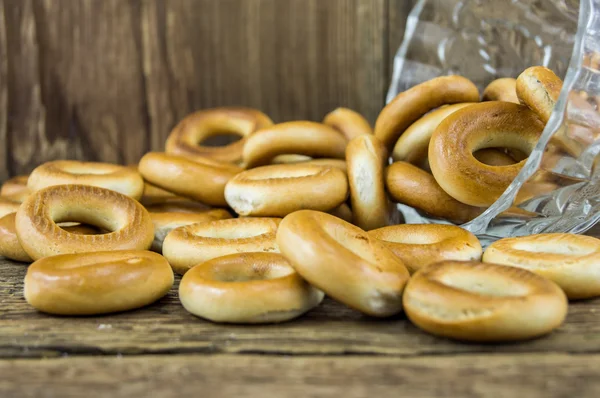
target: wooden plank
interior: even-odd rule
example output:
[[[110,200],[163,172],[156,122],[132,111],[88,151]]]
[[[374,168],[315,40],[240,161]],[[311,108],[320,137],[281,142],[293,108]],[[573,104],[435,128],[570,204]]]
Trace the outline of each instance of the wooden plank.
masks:
[[[233,355],[175,356],[93,357],[4,361],[0,361],[0,396],[13,398],[34,396],[55,397],[81,397],[84,391],[86,397],[183,397],[200,395],[210,397],[345,397],[350,398],[371,396],[390,397],[394,396],[413,397],[525,397],[529,398],[574,397],[600,397],[600,379],[598,375],[600,355],[535,354],[514,356],[501,355],[466,355],[455,357],[432,357],[399,358],[354,356],[336,357],[286,357]]]
[[[179,119],[197,109],[220,106],[246,106],[260,108],[276,121],[300,119],[320,120],[329,111],[338,106],[348,106],[362,112],[373,121],[383,105],[383,94],[386,88],[384,72],[386,46],[385,33],[387,6],[386,0],[252,0],[184,0],[158,1],[148,0],[143,3],[142,31],[144,48],[144,67],[151,124],[153,149],[161,149],[170,130]]]
[[[51,316],[38,313],[28,306],[22,295],[22,281],[26,271],[25,265],[0,261],[0,356],[5,358],[97,354],[121,354],[125,355],[159,353],[255,353],[323,355],[332,354],[361,354],[405,356],[486,352],[542,352],[583,353],[600,351],[600,299],[571,304],[566,324],[550,335],[533,341],[499,345],[463,344],[431,336],[417,329],[403,316],[382,320],[369,318],[328,299],[321,306],[297,320],[277,325],[247,326],[214,324],[195,317],[186,312],[179,302],[175,287],[164,300],[140,310],[106,316],[73,318]]]
[[[5,0],[9,66],[9,118],[8,129],[11,136],[12,174],[26,173],[41,162],[58,158],[71,158],[117,162],[128,162],[136,160],[148,149],[144,86],[141,67],[138,0],[92,0],[65,2],[46,0]]]
[[[388,27],[387,42],[388,46],[387,50],[386,77],[386,82],[389,87],[393,70],[393,63],[394,57],[402,42],[404,35],[406,26],[407,18],[412,9],[417,2],[417,0],[388,0],[388,11],[387,16]]]
[[[8,170],[7,137],[8,101],[8,66],[7,51],[6,28],[4,10],[4,0],[0,0],[0,181],[7,179],[9,175]]]

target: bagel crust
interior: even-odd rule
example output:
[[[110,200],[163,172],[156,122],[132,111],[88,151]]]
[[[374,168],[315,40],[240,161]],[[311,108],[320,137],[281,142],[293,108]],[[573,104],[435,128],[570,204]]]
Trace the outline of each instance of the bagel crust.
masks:
[[[381,140],[388,150],[392,150],[398,139],[408,127],[428,112],[443,105],[466,102],[479,102],[479,93],[477,88],[469,79],[459,76],[445,76],[435,78],[415,86],[399,94],[383,108],[376,121],[374,135]]]
[[[154,229],[148,212],[141,204],[130,197],[108,189],[85,185],[59,185],[45,188],[32,194],[21,206],[17,212],[15,224],[18,238],[24,250],[34,260],[49,256],[62,254],[117,250],[145,250],[149,248],[154,238]],[[93,225],[112,232],[99,235],[83,235],[67,232],[56,224],[64,221],[77,222]]]
[[[237,214],[244,216],[261,216],[282,217],[297,210],[306,209],[329,211],[341,205],[346,199],[348,195],[348,181],[345,173],[338,168],[315,166],[308,166],[301,164],[274,165],[266,166],[244,171],[231,179],[225,187],[225,197],[229,205],[234,209]]]
[[[137,201],[141,198],[144,188],[144,182],[140,174],[132,168],[114,164],[94,162],[85,162],[66,160],[59,160],[44,163],[33,170],[28,179],[28,187],[32,193],[50,186],[69,184],[88,185],[109,189],[131,197]]]
[[[237,253],[210,260],[193,268],[183,276],[179,288],[179,297],[185,309],[195,315],[215,322],[236,323],[269,323],[286,321],[297,317],[317,306],[322,300],[325,294],[304,281],[282,255],[274,253]]]
[[[277,242],[281,252],[288,260],[297,272],[312,285],[323,291],[329,296],[353,308],[371,316],[384,317],[393,315],[402,311],[401,299],[405,284],[409,278],[409,274],[403,263],[380,241],[372,237],[359,228],[329,214],[308,210],[303,210],[291,214],[283,219],[277,232]]]
[[[507,166],[493,166],[484,164],[476,160],[473,153],[481,149],[493,147],[500,148],[515,148],[529,155],[540,138],[544,125],[534,113],[524,106],[506,102],[492,101],[468,106],[448,116],[438,127],[432,136],[429,148],[429,162],[433,176],[444,191],[457,200],[468,205],[484,207],[492,205],[517,176],[526,160]]]
[[[542,119],[543,123],[547,123],[560,94],[563,82],[552,70],[541,66],[534,66],[527,69],[520,74],[516,81],[516,93],[521,103],[526,105],[538,115]]]
[[[517,81],[513,78],[500,78],[492,81],[488,85],[484,90],[482,97],[482,101],[501,101],[515,103],[519,104],[520,102],[516,92],[516,85]]]
[[[279,252],[275,237],[276,231],[281,220],[277,218],[236,218],[212,221],[180,227],[173,230],[168,234],[163,243],[163,254],[177,273],[182,275],[195,266],[218,257],[236,253],[249,252]]]
[[[370,124],[362,115],[357,112],[347,108],[339,107],[326,115],[323,121],[323,124],[330,126],[345,136],[348,142],[357,136],[365,134],[374,134]]]
[[[305,121],[293,121],[274,125],[256,132],[249,136],[243,150],[243,159],[245,167],[250,168],[267,165],[277,156],[287,154],[295,154],[316,157],[343,159],[347,142],[346,138],[331,127],[320,123]]]
[[[21,176],[16,176],[6,181],[1,185],[0,190],[0,196],[9,196],[25,192],[29,193],[29,188],[27,187],[28,175],[19,175]]]
[[[481,260],[482,248],[478,239],[470,232],[457,226],[433,224],[405,224],[403,225],[395,225],[369,231],[370,235],[384,242],[389,249],[402,260],[411,274],[428,265],[445,260],[469,261],[473,260],[477,261]]]
[[[173,273],[167,261],[160,255],[146,251],[131,251],[127,250],[76,254],[65,254],[41,259],[30,265],[25,276],[24,291],[25,298],[30,305],[43,312],[62,315],[90,315],[126,311],[147,305],[166,295],[174,283]]]
[[[520,340],[534,338],[548,333],[562,324],[567,312],[567,299],[558,286],[549,280],[523,269],[494,264],[474,262],[445,261],[426,266],[413,275],[405,290],[403,302],[407,317],[418,327],[432,334],[465,341],[494,342]]]
[[[198,158],[202,159],[207,158],[222,162],[237,163],[241,161],[243,148],[249,135],[258,130],[273,125],[272,120],[265,114],[255,109],[230,107],[222,107],[202,110],[192,113],[179,122],[170,134],[165,145],[167,154],[179,155],[194,159]],[[204,140],[210,137],[229,133],[241,136],[240,140],[224,146],[205,146],[201,145]]]
[[[0,218],[11,213],[12,213],[16,212],[19,208],[21,204],[21,203],[10,200],[0,196]]]
[[[489,246],[483,256],[483,261],[503,264],[526,269],[555,282],[563,289],[569,299],[584,299],[600,296],[600,240],[594,237],[565,233],[547,233],[520,237],[500,239]]]

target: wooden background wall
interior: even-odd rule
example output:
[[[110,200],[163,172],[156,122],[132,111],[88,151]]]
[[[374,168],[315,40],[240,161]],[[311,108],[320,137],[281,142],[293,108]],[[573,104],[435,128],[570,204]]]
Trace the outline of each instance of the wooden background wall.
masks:
[[[347,106],[357,110],[373,121],[383,105],[390,75],[393,56],[402,39],[406,17],[415,0],[0,0],[0,180],[12,175],[26,173],[43,161],[60,158],[96,160],[125,163],[135,162],[148,150],[161,150],[171,128],[180,118],[197,109],[217,106],[236,105],[260,108],[276,121],[299,119],[321,120],[324,114],[338,106]]]

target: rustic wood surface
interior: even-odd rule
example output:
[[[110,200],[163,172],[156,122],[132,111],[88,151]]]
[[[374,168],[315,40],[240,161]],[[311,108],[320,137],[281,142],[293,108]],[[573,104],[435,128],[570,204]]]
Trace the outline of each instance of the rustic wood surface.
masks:
[[[65,397],[75,396],[93,386],[92,396],[129,397],[151,392],[148,396],[165,397],[189,394],[199,389],[211,396],[235,396],[245,390],[244,396],[366,396],[367,392],[390,395],[401,389],[403,396],[479,397],[487,392],[495,396],[560,397],[564,396],[597,397],[600,390],[600,299],[571,303],[566,323],[550,335],[530,341],[510,344],[464,344],[428,335],[415,327],[402,315],[386,320],[371,319],[327,298],[320,306],[299,319],[277,325],[245,326],[215,324],[195,317],[185,311],[177,299],[178,278],[170,294],[158,302],[139,310],[97,317],[57,317],[35,312],[24,300],[21,289],[27,265],[0,259],[0,390],[0,397],[34,396]]]
[[[161,150],[171,127],[188,113],[198,109],[219,106],[249,106],[261,109],[277,121],[301,119],[318,120],[339,105],[357,109],[373,122],[383,105],[391,71],[391,59],[402,38],[405,18],[415,0],[39,0],[0,0],[0,160],[0,180],[12,175],[27,173],[44,161],[62,158],[134,163],[148,150]]]

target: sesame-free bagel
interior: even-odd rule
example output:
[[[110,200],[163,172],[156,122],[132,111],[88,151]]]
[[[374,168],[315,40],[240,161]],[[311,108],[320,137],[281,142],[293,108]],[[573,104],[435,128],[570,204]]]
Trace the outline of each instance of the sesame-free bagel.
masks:
[[[323,291],[331,297],[351,307],[369,315],[380,317],[391,316],[402,311],[401,299],[405,284],[409,278],[409,273],[402,261],[387,248],[384,243],[369,235],[361,229],[329,214],[308,210],[303,210],[291,214],[283,219],[277,232],[277,241],[280,250],[298,273],[312,285]]]
[[[241,161],[243,148],[247,137],[255,131],[273,125],[272,120],[265,114],[255,109],[228,107],[222,107],[203,110],[192,113],[179,122],[170,134],[166,142],[166,152],[170,154],[181,155],[192,158],[209,158],[223,162],[237,163]],[[233,134],[243,137],[239,140],[224,146],[202,146],[202,142],[211,137],[223,134]]]
[[[90,315],[126,311],[147,305],[166,295],[174,283],[173,273],[167,261],[160,255],[147,251],[126,250],[77,254],[66,254],[40,259],[29,266],[25,277],[24,290],[25,298],[30,305],[43,312],[62,315]]]
[[[23,192],[29,192],[29,188],[27,187],[27,183],[29,175],[19,175],[21,176],[16,176],[4,182],[0,188],[0,196],[9,196],[22,193]]]
[[[117,250],[145,250],[150,247],[154,237],[153,225],[148,213],[142,205],[128,196],[108,189],[86,185],[58,185],[42,189],[32,194],[18,209],[15,224],[18,238],[26,253],[34,260],[44,257],[62,254]],[[78,222],[95,226],[112,232],[99,235],[81,235],[68,232],[58,226],[59,222]]]
[[[444,76],[435,78],[415,86],[397,95],[391,102],[386,105],[377,118],[374,131],[375,136],[381,140],[387,149],[391,151],[398,139],[408,127],[428,112],[443,105],[466,102],[479,102],[479,93],[477,88],[469,79],[459,76]]]
[[[179,297],[185,309],[195,315],[215,322],[236,323],[265,323],[282,322],[298,317],[316,306],[322,301],[324,294],[303,280],[282,255],[275,253],[237,253],[210,260],[195,267],[184,275],[179,286]]]
[[[445,261],[430,265],[420,270],[412,276],[405,290],[403,300],[404,308],[409,320],[422,329],[433,334],[466,341],[509,341],[527,339],[546,334],[561,325],[567,313],[567,300],[564,294],[555,283],[526,270],[502,265],[473,262]]]
[[[243,157],[244,165],[248,168],[267,165],[278,155],[289,154],[306,155],[312,157],[319,157],[343,159],[347,142],[344,136],[331,127],[320,123],[305,121],[293,121],[274,125],[255,132],[248,137],[243,150]]]
[[[561,287],[569,299],[582,299],[600,296],[600,240],[594,237],[567,233],[548,233],[520,237],[500,239],[489,246],[483,256],[483,261],[503,264],[526,269],[553,281]]]
[[[484,90],[482,96],[482,101],[500,101],[516,103],[520,103],[519,99],[516,92],[516,85],[517,81],[513,78],[500,78],[492,81],[488,85]]]
[[[315,166],[307,166],[301,164],[270,165],[244,171],[231,179],[225,187],[225,197],[228,203],[239,215],[248,216],[271,216],[282,217],[292,212],[303,209],[310,209],[324,211],[329,211],[343,203],[346,199],[348,194],[348,182],[345,173],[338,168]]]
[[[84,162],[68,160],[58,160],[44,163],[33,170],[28,179],[28,188],[33,192],[51,186],[68,184],[87,185],[95,186],[112,190],[131,197],[137,200],[141,198],[144,187],[144,183],[140,174],[136,171],[129,167],[109,163],[89,162]]]
[[[347,108],[340,107],[327,114],[323,120],[323,124],[330,126],[344,135],[348,141],[359,135],[366,134],[374,134],[370,124],[362,115],[357,112]]]
[[[390,224],[392,207],[385,189],[384,172],[388,162],[388,152],[382,143],[374,135],[364,134],[356,137],[350,141],[346,149],[346,161],[348,169],[348,176],[351,204],[354,224],[365,230],[370,230],[383,227]]]
[[[525,106],[506,102],[491,101],[471,105],[457,111],[445,118],[433,134],[429,147],[429,163],[433,176],[444,191],[460,202],[474,206],[491,206],[516,177],[527,160],[507,166],[493,166],[484,164],[476,160],[472,153],[484,148],[515,148],[529,155],[540,138],[544,125],[536,115]]]
[[[411,274],[428,265],[437,262],[447,260],[457,260],[461,261],[480,260],[482,255],[482,248],[478,239],[470,232],[457,226],[433,224],[404,224],[390,226],[369,231],[370,235],[384,242],[402,261],[406,266]]]
[[[560,94],[563,82],[552,70],[541,66],[534,66],[527,69],[520,74],[516,81],[516,93],[521,103],[525,104],[539,116],[545,124],[547,123]]]
[[[205,203],[212,206],[227,206],[224,195],[225,185],[232,177],[243,170],[231,164],[217,162],[210,159],[197,157],[193,160],[177,155],[172,155],[156,152],[150,152],[143,156],[139,164],[139,169],[144,178],[153,184],[167,191]]]
[[[235,218],[212,221],[180,227],[173,230],[168,234],[163,243],[163,254],[176,272],[183,275],[192,267],[217,257],[235,253],[250,252],[279,252],[275,239],[275,233],[281,220],[277,218]]]
[[[1,197],[0,198],[0,217],[3,217],[8,214],[16,212],[19,208],[21,204],[21,203]]]
[[[463,223],[471,220],[480,215],[485,210],[481,208],[467,205],[458,201],[446,193],[440,186],[432,175],[421,169],[411,164],[404,162],[395,162],[387,168],[386,175],[386,186],[393,200],[398,202],[421,210],[432,216],[449,220],[456,223]]]

